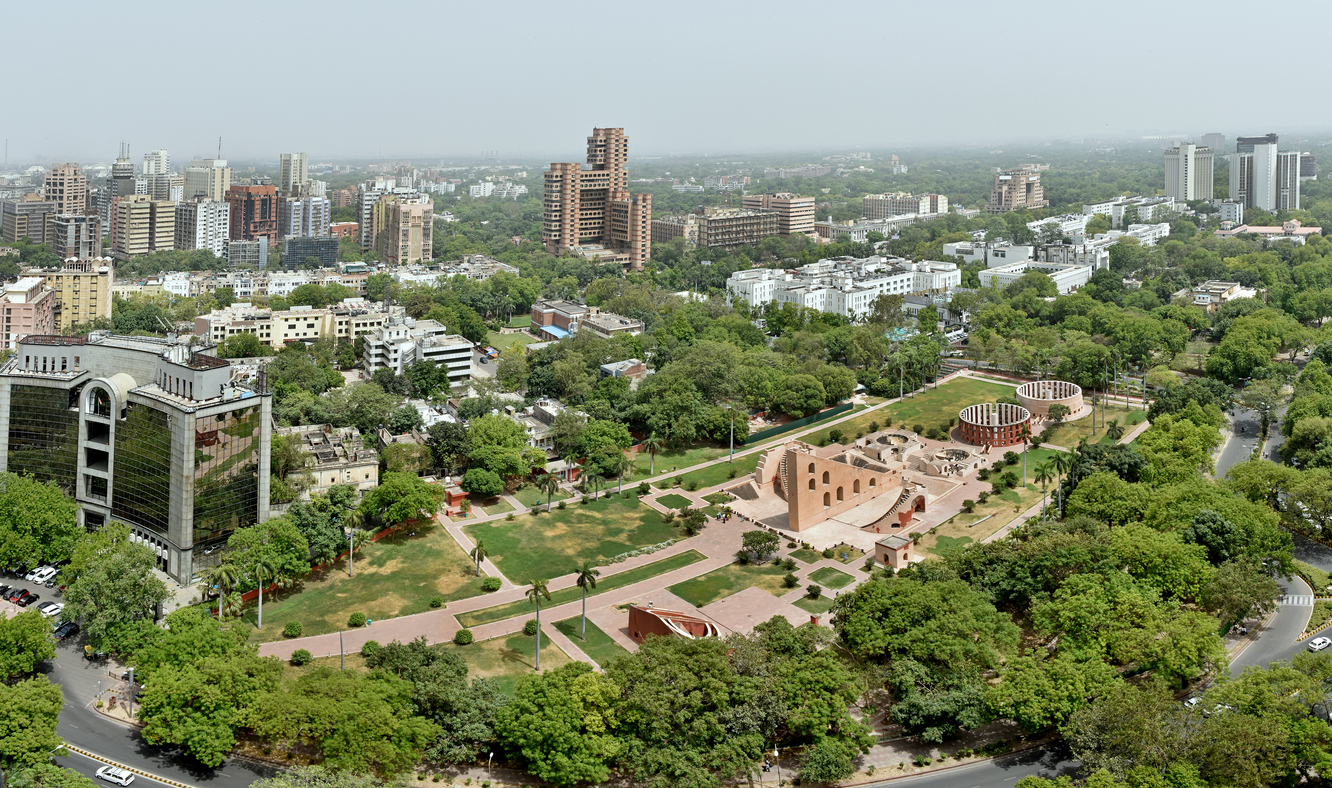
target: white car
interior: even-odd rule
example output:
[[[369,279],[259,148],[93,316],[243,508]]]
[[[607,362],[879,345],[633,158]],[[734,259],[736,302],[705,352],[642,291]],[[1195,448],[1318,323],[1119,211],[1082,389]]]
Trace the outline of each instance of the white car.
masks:
[[[53,618],[57,616],[63,611],[64,603],[46,602],[38,606],[38,610],[46,617]]]
[[[111,766],[105,766],[97,769],[95,773],[98,778],[123,786],[129,786],[134,780],[134,775],[127,770]]]
[[[26,574],[24,578],[27,581],[34,582],[38,574],[53,568],[48,565],[43,565],[32,570]]]
[[[1330,645],[1332,645],[1332,640],[1327,637],[1318,637],[1309,642],[1308,647],[1309,651],[1320,651],[1327,648]]]
[[[32,581],[38,584],[44,584],[58,573],[57,569],[53,567],[44,567],[36,571],[33,576]]]

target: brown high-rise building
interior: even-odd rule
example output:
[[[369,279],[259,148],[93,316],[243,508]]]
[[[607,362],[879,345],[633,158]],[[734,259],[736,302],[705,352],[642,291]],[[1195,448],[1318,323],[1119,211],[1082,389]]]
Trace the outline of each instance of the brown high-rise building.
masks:
[[[1049,203],[1043,197],[1043,188],[1040,181],[1040,175],[1036,168],[1029,165],[997,173],[987,207],[988,213],[995,214],[1004,213],[1024,208],[1033,209],[1046,207]]]
[[[627,164],[628,142],[622,128],[597,128],[587,139],[587,163],[552,163],[545,175],[543,216],[543,240],[550,254],[573,253],[626,263],[631,268],[639,269],[650,256],[651,195],[631,195],[628,190]]]
[[[276,245],[278,238],[278,205],[277,188],[272,185],[232,185],[227,193],[226,200],[230,205],[230,240],[256,240],[261,236],[265,237],[270,246]]]
[[[62,258],[87,258],[101,256],[101,230],[99,217],[95,215],[67,215],[47,214],[44,241],[51,251]]]
[[[88,180],[77,163],[55,163],[46,173],[43,186],[43,195],[46,201],[56,202],[55,214],[85,214],[88,208]]]
[[[748,210],[774,211],[778,216],[778,234],[787,236],[797,234],[813,235],[815,231],[814,225],[816,201],[814,197],[804,197],[789,193],[769,193],[743,196],[742,207]]]

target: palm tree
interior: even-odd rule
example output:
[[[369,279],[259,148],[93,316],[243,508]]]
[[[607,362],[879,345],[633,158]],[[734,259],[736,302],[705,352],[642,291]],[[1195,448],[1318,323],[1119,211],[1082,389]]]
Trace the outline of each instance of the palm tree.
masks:
[[[1035,473],[1034,480],[1038,482],[1042,485],[1042,520],[1045,519],[1046,510],[1045,506],[1046,500],[1046,486],[1048,482],[1055,478],[1055,473],[1051,461],[1038,463],[1035,469]]]
[[[655,455],[665,447],[665,441],[654,432],[642,441],[641,445],[650,454],[650,467],[649,476],[655,475]]]
[[[559,491],[559,479],[553,474],[547,473],[538,480],[537,485],[538,489],[548,495],[548,503],[547,512],[551,510],[554,492]]]
[[[469,555],[475,560],[477,577],[480,577],[481,573],[480,566],[481,562],[488,557],[488,553],[481,540],[478,540]]]
[[[258,614],[257,627],[262,629],[262,608],[264,583],[267,578],[276,578],[279,569],[271,556],[260,556],[253,565],[252,570],[258,583]]]
[[[217,588],[218,593],[218,616],[219,624],[222,620],[224,600],[227,592],[233,587],[237,580],[238,573],[234,565],[226,563],[220,563],[204,571],[202,579],[207,589]]]
[[[1118,419],[1110,420],[1106,428],[1106,435],[1111,438],[1112,443],[1116,443],[1124,436],[1124,428],[1119,424]]]
[[[1057,474],[1056,481],[1058,493],[1058,507],[1060,512],[1062,512],[1062,486],[1059,478],[1070,472],[1073,466],[1073,458],[1068,452],[1057,452],[1052,456],[1051,461]]]
[[[547,589],[547,582],[543,580],[532,580],[526,595],[527,599],[535,604],[537,609],[536,614],[537,628],[536,639],[536,671],[540,673],[540,654],[541,642],[540,619],[540,604],[542,598],[550,601],[550,595]]]
[[[572,448],[568,448],[560,455],[565,464],[565,480],[572,483],[572,474],[573,470],[576,465],[577,453]]]
[[[636,469],[636,464],[628,457],[621,453],[616,460],[614,460],[613,466],[617,475],[617,494],[622,494],[622,489],[623,477],[625,472],[629,472],[631,476]]]
[[[586,641],[586,597],[589,589],[596,589],[596,579],[601,573],[586,559],[578,569],[576,582],[578,587],[582,590],[582,639]]]
[[[599,488],[601,483],[606,481],[606,478],[598,473],[594,472],[585,477],[585,483],[592,484],[594,488],[593,497],[595,499],[599,493]]]
[[[1023,462],[1022,485],[1025,489],[1026,483],[1028,445],[1031,443],[1032,435],[1029,423],[1023,422],[1019,430],[1019,436],[1023,445]]]

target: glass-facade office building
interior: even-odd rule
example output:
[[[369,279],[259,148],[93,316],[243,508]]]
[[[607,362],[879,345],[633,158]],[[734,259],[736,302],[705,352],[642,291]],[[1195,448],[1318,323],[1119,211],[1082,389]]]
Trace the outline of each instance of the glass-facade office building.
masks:
[[[156,550],[162,570],[184,585],[221,556],[218,548],[233,531],[268,518],[271,397],[237,379],[230,364],[211,355],[211,346],[187,346],[153,338],[123,337],[96,332],[83,338],[32,336],[21,339],[14,355],[0,369],[0,434],[8,438],[0,448],[0,469],[57,483],[80,502],[83,524],[92,530],[112,520],[131,525],[136,538]]]

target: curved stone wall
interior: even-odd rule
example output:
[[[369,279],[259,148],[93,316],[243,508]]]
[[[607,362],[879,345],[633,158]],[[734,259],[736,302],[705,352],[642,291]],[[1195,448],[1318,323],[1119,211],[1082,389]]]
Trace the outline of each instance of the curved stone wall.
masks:
[[[1034,415],[1047,416],[1051,405],[1061,404],[1069,408],[1069,413],[1077,413],[1083,408],[1083,397],[1081,387],[1068,381],[1049,380],[1026,382],[1017,389],[1017,397],[1020,403]]]
[[[1023,406],[1004,403],[982,403],[968,407],[959,412],[959,431],[963,440],[975,445],[1008,446],[1021,443],[1022,426],[1030,422],[1031,412]]]

